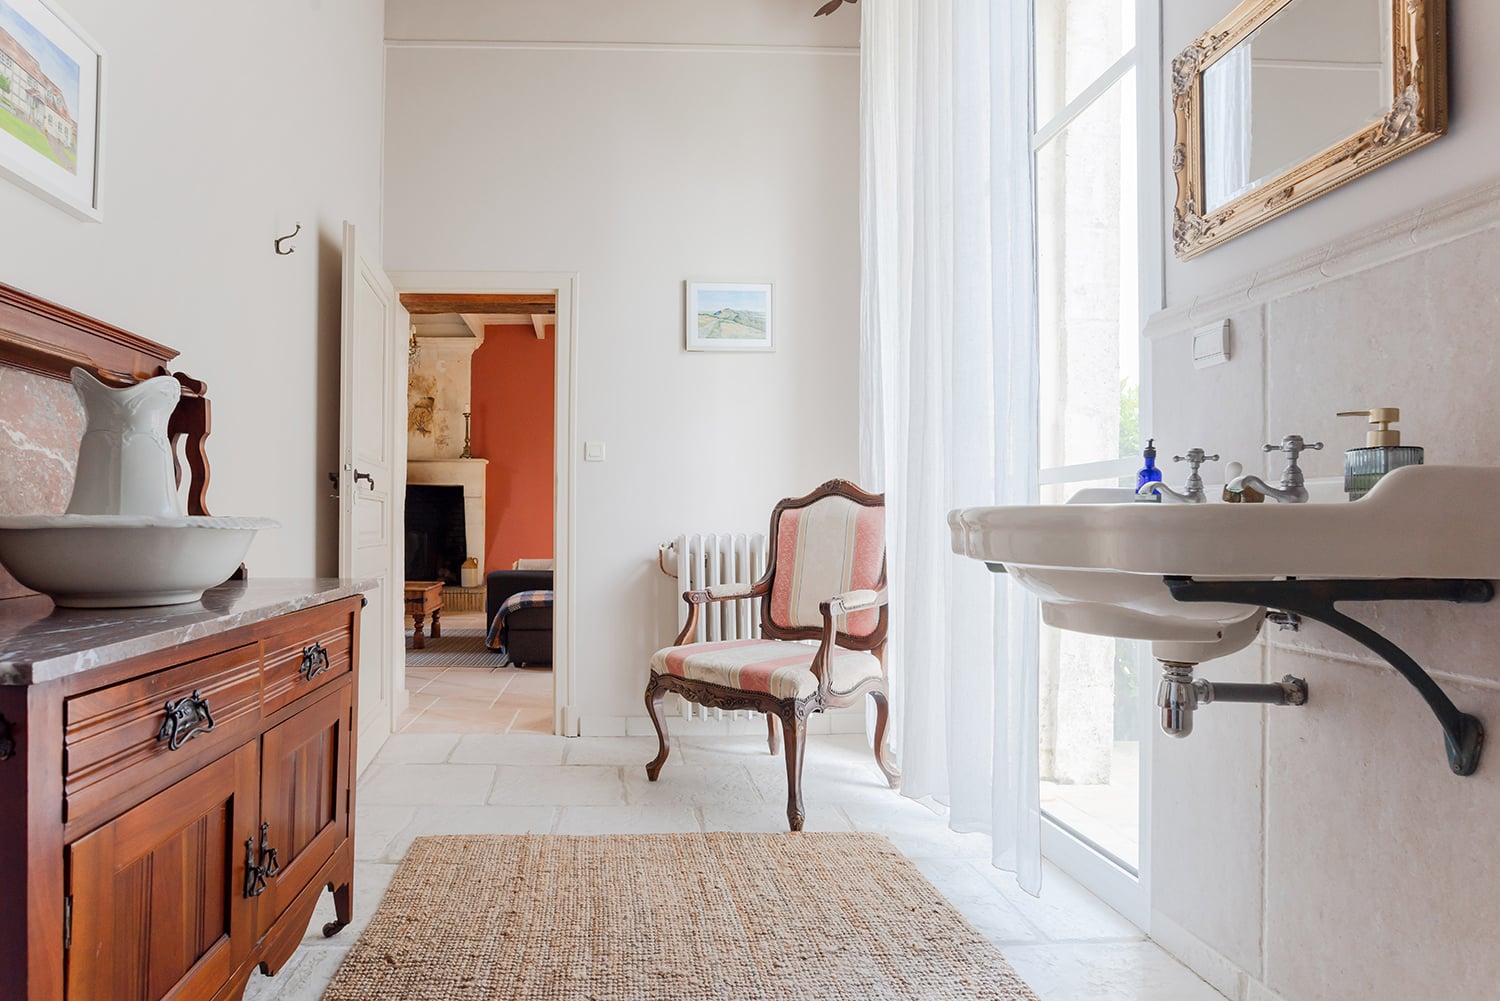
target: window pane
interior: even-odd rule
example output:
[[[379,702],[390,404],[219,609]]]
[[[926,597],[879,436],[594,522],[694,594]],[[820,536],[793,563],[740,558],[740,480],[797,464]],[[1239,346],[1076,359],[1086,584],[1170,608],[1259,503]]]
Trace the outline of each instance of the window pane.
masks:
[[[1124,477],[1086,481],[1078,481],[1061,484],[1048,484],[1040,486],[1040,504],[1059,504],[1067,502],[1082,490],[1099,488],[1116,489],[1126,486],[1134,488],[1135,473],[1131,473],[1129,485],[1123,482]]]
[[[1135,0],[1034,0],[1036,121],[1039,128],[1051,120],[1125,54],[1135,43]]]
[[[1138,452],[1139,293],[1138,289],[1135,76],[1133,70],[1037,151],[1037,243],[1039,334],[1041,370],[1041,468],[1113,459]]]
[[[1041,806],[1045,813],[1135,871],[1139,865],[1139,761],[1141,721],[1139,686],[1151,682],[1149,650],[1144,643],[1062,631],[1043,626],[1041,641]]]

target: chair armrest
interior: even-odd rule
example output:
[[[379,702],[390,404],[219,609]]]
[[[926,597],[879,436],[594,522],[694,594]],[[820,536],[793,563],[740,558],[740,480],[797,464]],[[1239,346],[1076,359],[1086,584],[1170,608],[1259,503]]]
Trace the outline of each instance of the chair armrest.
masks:
[[[737,583],[714,585],[704,589],[685,592],[683,598],[689,605],[693,605],[763,596],[769,592],[769,586],[762,580],[753,584]]]
[[[878,591],[871,589],[856,589],[835,596],[827,601],[819,604],[820,611],[826,618],[877,607],[888,604],[889,597],[888,590],[883,588]]]
[[[745,583],[729,583],[710,586],[706,589],[711,598],[715,600],[747,597],[751,595],[754,589],[753,584]]]
[[[769,581],[763,579],[752,584],[735,583],[715,585],[705,589],[684,592],[683,597],[688,606],[688,615],[683,627],[674,641],[673,646],[683,646],[696,632],[700,609],[704,604],[764,596],[770,592]]]
[[[824,621],[818,652],[813,659],[811,669],[818,682],[820,699],[826,698],[831,677],[831,660],[836,641],[835,618],[854,612],[866,610],[888,604],[890,594],[883,584],[878,590],[868,589],[856,589],[836,595],[818,605]]]

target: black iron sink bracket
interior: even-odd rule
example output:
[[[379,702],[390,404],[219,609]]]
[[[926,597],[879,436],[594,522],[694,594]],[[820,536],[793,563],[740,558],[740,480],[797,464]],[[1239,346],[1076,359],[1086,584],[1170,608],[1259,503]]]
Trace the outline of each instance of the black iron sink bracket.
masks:
[[[1197,580],[1191,577],[1168,576],[1163,579],[1175,600],[1186,602],[1217,602],[1274,608],[1318,621],[1364,645],[1391,665],[1419,692],[1442,726],[1450,769],[1461,777],[1475,773],[1484,743],[1484,727],[1478,719],[1457,709],[1447,695],[1421,666],[1398,646],[1368,626],[1338,611],[1334,606],[1342,602],[1415,601],[1443,601],[1465,604],[1490,602],[1496,593],[1493,583],[1487,580],[1398,578],[1385,580],[1295,579],[1256,581]]]

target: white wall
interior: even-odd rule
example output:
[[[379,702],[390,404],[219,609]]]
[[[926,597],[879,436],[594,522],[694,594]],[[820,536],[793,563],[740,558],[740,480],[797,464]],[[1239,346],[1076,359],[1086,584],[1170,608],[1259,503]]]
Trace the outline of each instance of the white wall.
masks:
[[[64,8],[107,52],[102,223],[82,223],[8,183],[0,182],[0,279],[182,350],[177,367],[208,382],[214,408],[209,503],[214,513],[275,516],[283,526],[258,538],[246,561],[256,576],[333,572],[337,512],[325,476],[336,467],[340,234],[343,220],[354,220],[378,255],[383,11],[378,0],[273,0],[249,5],[170,0],[65,0]],[[272,240],[299,221],[303,228],[291,257],[275,257]]]
[[[1448,39],[1452,67],[1450,133],[1443,139],[1233,241],[1230,245],[1188,262],[1179,261],[1168,250],[1166,273],[1169,304],[1190,303],[1192,298],[1274,264],[1338,240],[1373,224],[1496,177],[1500,154],[1500,132],[1493,127],[1497,113],[1494,95],[1500,94],[1500,60],[1494,58],[1493,46],[1500,33],[1500,5],[1464,0],[1451,0]],[[1168,95],[1171,59],[1236,6],[1235,0],[1163,0],[1164,75]],[[1174,134],[1169,109],[1163,111],[1167,163]],[[1175,196],[1175,181],[1170,174],[1162,180],[1169,208]]]
[[[1388,667],[1329,630],[1309,622],[1297,633],[1271,631],[1263,642],[1231,658],[1203,665],[1201,675],[1216,680],[1276,680],[1289,673],[1308,679],[1311,703],[1302,709],[1210,706],[1186,743],[1157,736],[1154,751],[1152,934],[1234,998],[1315,1001],[1340,998],[1478,1000],[1496,997],[1500,962],[1494,931],[1500,878],[1492,853],[1500,811],[1500,759],[1490,756],[1470,779],[1449,773],[1437,724],[1416,693]],[[1450,136],[1192,262],[1168,261],[1169,310],[1152,323],[1154,434],[1166,450],[1201,445],[1275,477],[1281,463],[1259,459],[1259,446],[1291,431],[1328,442],[1325,451],[1304,456],[1314,488],[1340,501],[1342,450],[1363,445],[1362,424],[1334,417],[1334,411],[1400,405],[1408,444],[1424,445],[1429,463],[1500,464],[1500,437],[1486,413],[1500,380],[1493,319],[1500,304],[1500,214],[1492,210],[1500,189],[1480,189],[1467,215],[1476,231],[1446,244],[1438,235],[1450,199],[1500,179],[1500,60],[1500,7],[1463,2],[1453,4],[1453,116]],[[1500,607],[1392,605],[1345,608],[1380,629],[1434,672],[1459,707],[1500,729],[1500,668],[1492,654]],[[1166,60],[1231,7],[1233,0],[1166,0]],[[1233,322],[1234,359],[1222,367],[1193,370],[1189,327],[1227,318]],[[1394,223],[1392,239],[1368,245],[1350,239],[1380,223]],[[1301,279],[1284,278],[1289,259],[1313,258]],[[1440,243],[1412,253],[1413,241]]]
[[[571,0],[563,4],[546,0],[387,0],[387,36],[390,40],[552,42],[616,44],[817,47],[856,47],[859,39],[858,8],[847,6],[833,17],[812,18],[822,0],[754,0],[730,3],[719,0]]]
[[[606,463],[575,462],[575,690],[584,732],[604,732],[642,715],[648,656],[675,633],[674,589],[655,567],[656,545],[684,531],[764,530],[775,500],[857,472],[858,232],[858,24],[853,12],[814,21],[809,0],[716,4],[671,0],[621,4],[389,0],[385,262],[389,270],[562,271],[580,275],[576,426],[580,438],[607,443]],[[683,346],[683,281],[773,281],[777,348],[770,354],[687,354]]]

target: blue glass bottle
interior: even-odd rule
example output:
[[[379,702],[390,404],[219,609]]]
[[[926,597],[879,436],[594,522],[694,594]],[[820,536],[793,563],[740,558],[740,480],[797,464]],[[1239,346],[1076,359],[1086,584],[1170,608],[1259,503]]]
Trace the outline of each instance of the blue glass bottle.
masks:
[[[1148,439],[1148,444],[1144,450],[1144,465],[1138,472],[1136,484],[1137,491],[1150,482],[1162,482],[1163,474],[1155,465],[1157,453],[1153,439]],[[1160,499],[1153,492],[1152,499]]]

